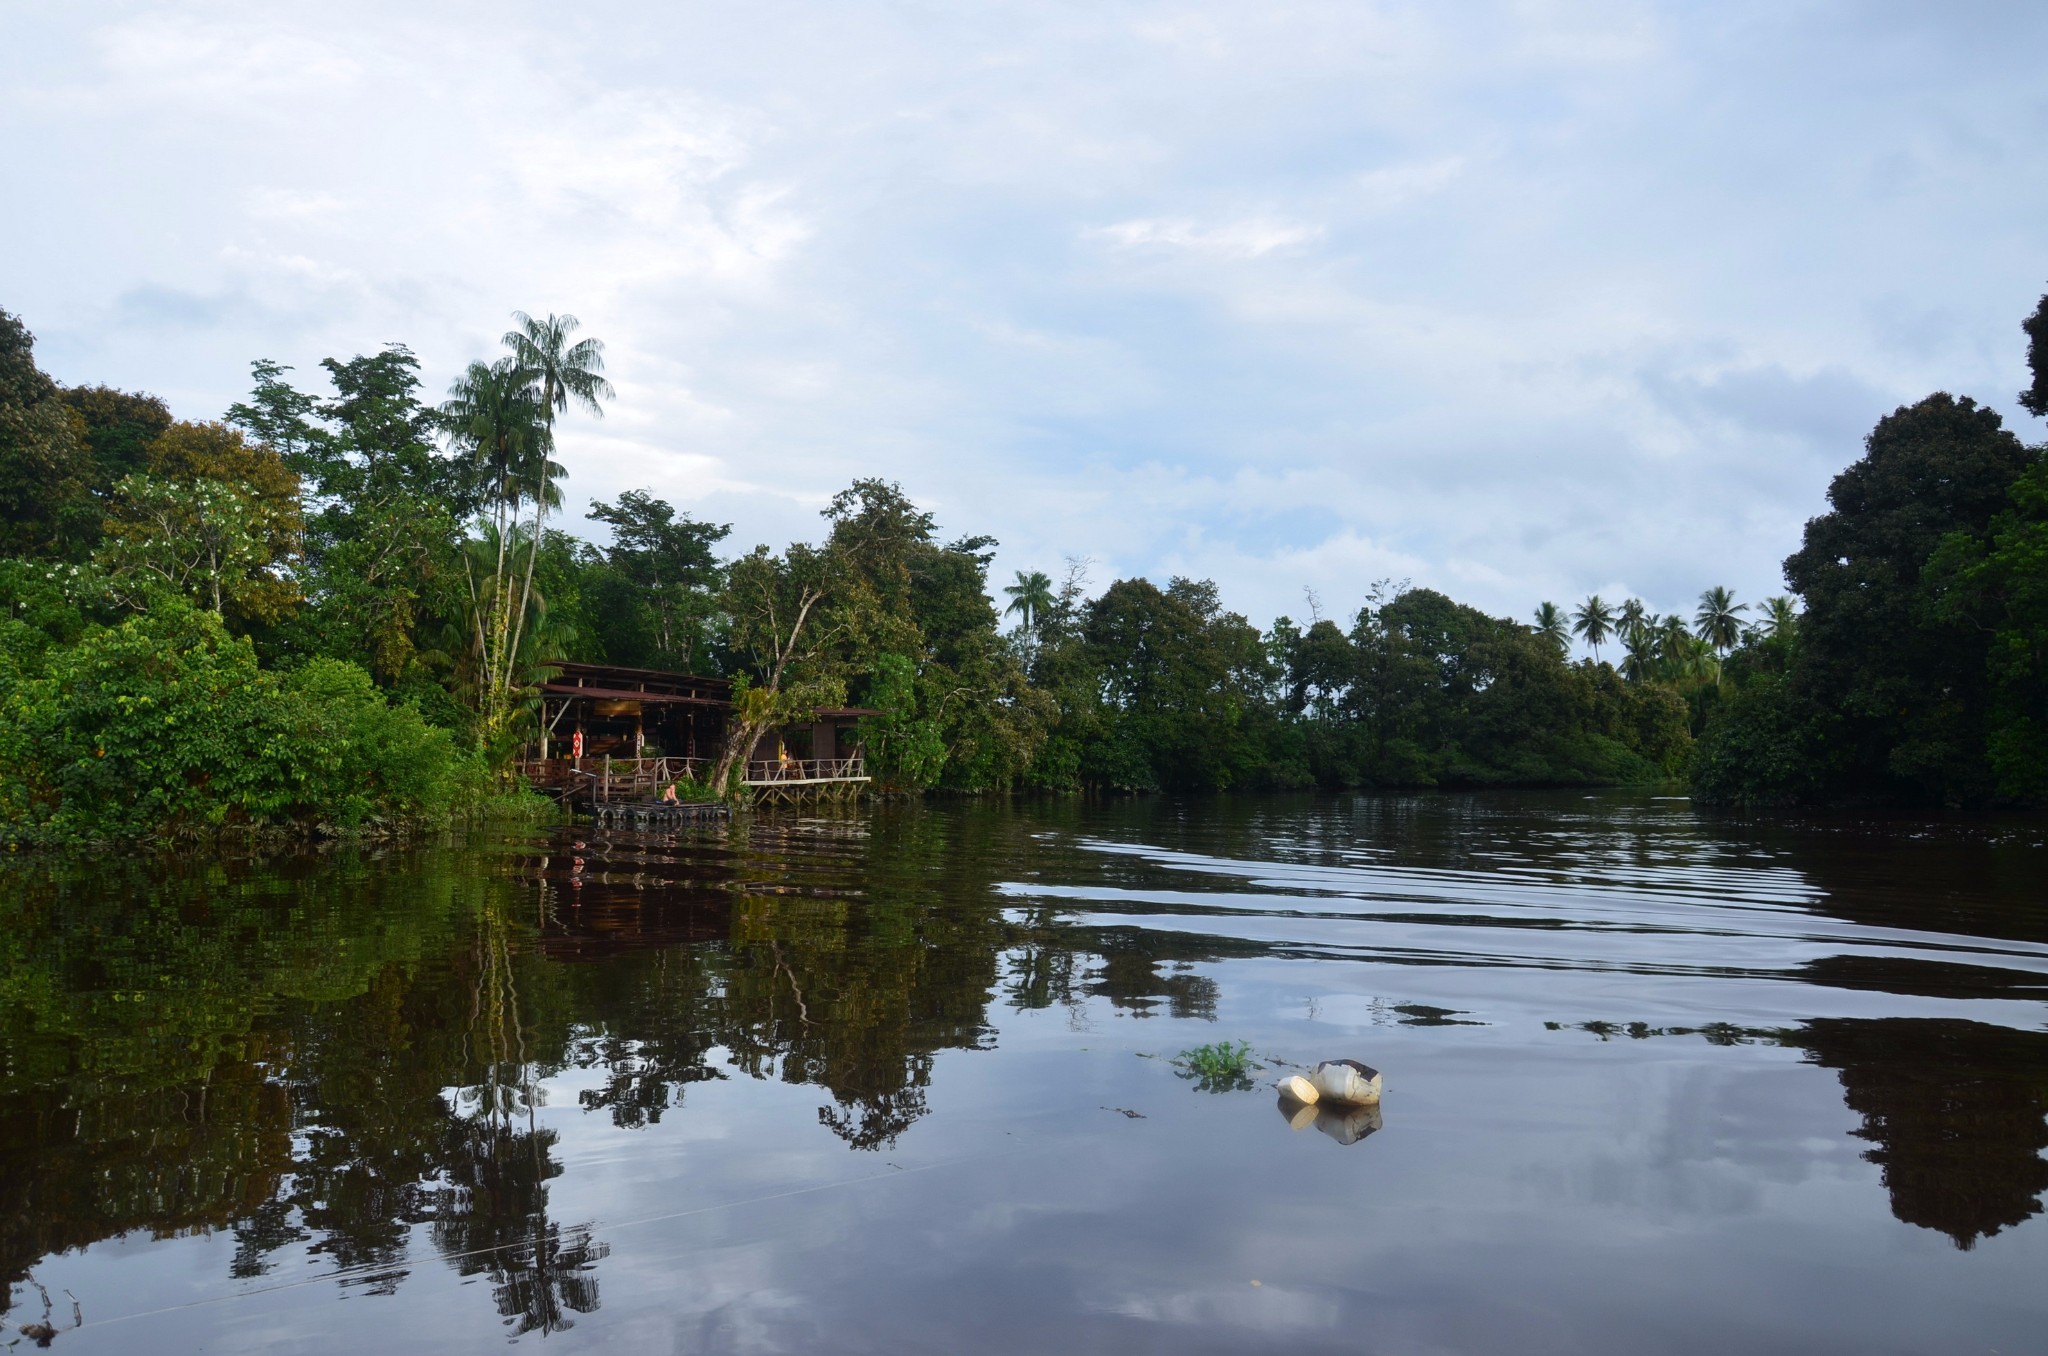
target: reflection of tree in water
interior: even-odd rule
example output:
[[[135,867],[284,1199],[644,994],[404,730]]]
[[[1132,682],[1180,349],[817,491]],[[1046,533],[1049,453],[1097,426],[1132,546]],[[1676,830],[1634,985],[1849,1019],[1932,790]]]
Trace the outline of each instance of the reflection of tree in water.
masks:
[[[619,1129],[637,1129],[659,1124],[665,1112],[681,1103],[683,1089],[689,1084],[724,1079],[726,1075],[706,1062],[718,1039],[708,1016],[717,987],[707,948],[665,948],[618,958],[602,976],[607,994],[601,1001],[604,1019],[598,1029],[577,1037],[569,1047],[568,1064],[601,1073],[602,1086],[581,1091],[578,1099],[584,1111],[605,1111]]]
[[[927,1057],[924,1070],[914,1072],[912,1085],[888,1091],[834,1093],[836,1106],[819,1108],[818,1121],[856,1150],[876,1150],[894,1145],[898,1137],[927,1112],[925,1086],[929,1080],[929,1061]]]
[[[598,1288],[592,1269],[609,1251],[580,1228],[566,1231],[547,1217],[547,1182],[563,1170],[550,1154],[557,1138],[551,1130],[518,1127],[499,1113],[480,1112],[451,1123],[442,1149],[443,1181],[435,1195],[430,1236],[461,1275],[489,1275],[496,1308],[516,1333],[560,1331],[574,1326],[566,1311],[588,1313],[599,1307]]]
[[[462,1275],[489,1274],[498,1312],[517,1333],[562,1331],[574,1326],[566,1311],[586,1313],[598,1308],[598,1287],[591,1270],[609,1251],[580,1230],[565,1232],[547,1216],[548,1181],[563,1171],[550,1154],[558,1136],[537,1126],[536,1064],[529,1054],[508,925],[502,908],[479,908],[471,960],[469,1015],[464,1030],[464,1069],[477,1077],[456,1092],[437,1153],[440,1183],[431,1203],[432,1239]]]
[[[987,1006],[1005,933],[985,873],[1002,855],[971,836],[998,830],[941,817],[912,814],[863,818],[857,835],[835,833],[832,822],[759,820],[735,864],[726,944],[693,953],[716,973],[716,992],[705,999],[704,1029],[737,1069],[750,1076],[818,1086],[833,1098],[818,1120],[856,1149],[875,1150],[892,1144],[925,1113],[936,1050],[985,1048],[990,1037]]]
[[[1963,1250],[2042,1211],[2040,1196],[2048,1187],[2048,1163],[2039,1155],[2048,1145],[2048,1035],[1954,1019],[1815,1019],[1790,1036],[1816,1063],[1838,1071],[1848,1106],[1864,1118],[1855,1135],[1876,1145],[1864,1157],[1880,1166],[1896,1218],[1946,1234]]]
[[[284,879],[242,861],[189,858],[9,861],[0,873],[0,1068],[0,1313],[8,1304],[7,1287],[41,1256],[135,1230],[158,1237],[236,1227],[238,1276],[260,1272],[264,1252],[308,1236],[296,1203],[281,1203],[280,1187],[306,1169],[295,1125],[303,1045],[290,1017],[299,993],[360,993],[363,978],[418,947],[441,924],[447,899],[429,878],[415,880],[411,910],[394,919],[378,897],[333,860],[315,880]]]
[[[471,854],[424,855],[349,868],[301,863],[274,877],[114,880],[100,870],[0,917],[0,1221],[0,1272],[16,1278],[43,1255],[127,1231],[235,1230],[235,1275],[260,1275],[284,1249],[304,1249],[378,1290],[398,1287],[422,1231],[461,1274],[488,1278],[496,1308],[515,1332],[557,1332],[597,1305],[602,1244],[549,1218],[550,1182],[561,1174],[554,1135],[536,1123],[539,1085],[565,1066],[588,1072],[581,1106],[625,1129],[659,1125],[693,1084],[742,1074],[822,1089],[817,1122],[857,1150],[891,1146],[926,1114],[938,1051],[986,1048],[991,995],[1027,1010],[1105,1000],[1123,1014],[1214,1018],[1217,986],[1199,967],[1265,950],[1255,942],[1142,927],[1091,926],[1087,916],[997,893],[997,873],[1060,849],[1016,840],[1038,821],[882,813],[859,835],[774,825],[587,866],[581,897],[529,922],[530,896]],[[1901,1219],[1943,1231],[1964,1247],[2040,1211],[2048,1036],[1959,1022],[1819,1021],[1795,1031],[1700,1028],[1710,1042],[1785,1041],[1838,1073]],[[1948,966],[1809,966],[1808,981],[1888,992],[2013,995],[2010,977]],[[1675,1034],[1658,1028],[1595,1026],[1607,1038]]]
[[[2048,1034],[1954,1019],[1900,1018],[1830,1018],[1810,1020],[1798,1028],[1748,1028],[1722,1023],[1697,1028],[1597,1021],[1574,1024],[1603,1040],[1698,1036],[1719,1045],[1766,1043],[1804,1049],[1810,1062],[1837,1071],[1848,1107],[1864,1118],[1852,1135],[1877,1145],[1863,1156],[1880,1167],[1896,1219],[1947,1234],[1961,1250],[2042,1212],[2041,1195],[2048,1190],[2048,1163],[2039,1155],[2048,1145]]]
[[[993,942],[973,935],[988,919],[934,908],[935,901],[915,892],[868,900],[856,911],[844,901],[768,895],[744,899],[736,908],[720,1003],[719,1033],[735,1065],[751,1075],[819,1085],[832,1095],[835,1106],[820,1109],[819,1121],[859,1150],[890,1145],[927,1110],[925,1097],[936,1048],[981,1048],[987,1041],[986,1000],[995,975]]]
[[[1055,930],[1061,921],[1054,911],[1040,908],[1025,911],[1022,940],[1005,955],[1005,991],[1012,1007],[1022,1010],[1042,1010],[1057,1004],[1073,1006],[1078,1002],[1077,977],[1079,957],[1070,940],[1059,936]]]

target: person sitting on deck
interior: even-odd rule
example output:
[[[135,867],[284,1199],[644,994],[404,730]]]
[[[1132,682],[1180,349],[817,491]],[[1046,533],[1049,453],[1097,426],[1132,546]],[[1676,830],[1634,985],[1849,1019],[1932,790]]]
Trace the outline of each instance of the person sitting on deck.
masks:
[[[676,783],[670,782],[664,789],[659,799],[661,803],[670,804],[680,803]]]

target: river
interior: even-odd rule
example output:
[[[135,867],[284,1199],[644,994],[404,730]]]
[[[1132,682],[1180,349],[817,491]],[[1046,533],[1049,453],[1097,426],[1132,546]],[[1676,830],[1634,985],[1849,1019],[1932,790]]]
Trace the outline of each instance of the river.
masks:
[[[660,836],[542,827],[383,850],[342,848],[270,859],[126,854],[0,861],[0,1267],[10,1324],[71,1353],[500,1350],[676,1352],[2039,1352],[2048,1348],[2048,850],[2039,821],[1740,827],[1702,818],[1682,799],[1620,792],[907,805],[835,816],[761,815]],[[1296,1067],[1342,1056],[1384,1072],[1380,1115],[1291,1119],[1268,1085]],[[1262,1067],[1241,1081],[1189,1077],[1181,1051],[1242,1041]]]

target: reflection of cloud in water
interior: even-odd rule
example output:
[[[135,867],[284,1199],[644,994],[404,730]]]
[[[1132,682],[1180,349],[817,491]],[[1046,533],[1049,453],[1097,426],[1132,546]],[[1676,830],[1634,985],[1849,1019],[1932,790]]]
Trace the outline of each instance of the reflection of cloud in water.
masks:
[[[2042,1212],[2048,1168],[2048,1034],[1954,1018],[1816,1018],[1785,1029],[1663,1028],[1641,1023],[1586,1022],[1577,1027],[1603,1040],[1698,1036],[1718,1044],[1774,1044],[1802,1051],[1807,1062],[1837,1071],[1847,1108],[1863,1119],[1852,1135],[1875,1145],[1861,1156],[1879,1167],[1896,1219],[1945,1234],[1963,1251]],[[1774,1155],[1769,1127],[1786,1125],[1785,1096],[1763,1096],[1752,1074],[1703,1098],[1697,1088],[1670,1104],[1662,1164],[1712,1161],[1722,1156],[1714,1125],[1734,1114],[1747,1121],[1740,1175],[1728,1177],[1723,1208],[1755,1209],[1757,1181],[1796,1181],[1812,1171],[1813,1154],[1788,1142]],[[1639,1188],[1669,1193],[1685,1179],[1661,1174]],[[1595,1192],[1611,1199],[1633,1194],[1611,1182]]]
[[[1343,1315],[1343,1306],[1331,1295],[1267,1284],[1251,1285],[1250,1278],[1233,1283],[1223,1282],[1212,1288],[1122,1296],[1092,1302],[1088,1307],[1134,1319],[1206,1329],[1220,1326],[1244,1329],[1249,1332],[1320,1332],[1335,1328]]]

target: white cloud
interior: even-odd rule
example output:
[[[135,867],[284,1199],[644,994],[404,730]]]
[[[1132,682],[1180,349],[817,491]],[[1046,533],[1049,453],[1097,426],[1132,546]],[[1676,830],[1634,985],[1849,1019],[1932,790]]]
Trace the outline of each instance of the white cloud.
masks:
[[[1317,242],[1325,235],[1321,226],[1262,218],[1207,225],[1187,219],[1130,220],[1101,227],[1085,233],[1126,248],[1158,246],[1229,258],[1253,258]]]
[[[298,367],[403,340],[420,355],[430,394],[495,344],[511,309],[572,311],[606,341],[620,397],[607,420],[564,427],[572,495],[607,497],[642,484],[734,527],[737,545],[817,532],[816,507],[855,474],[898,478],[954,531],[996,534],[1002,574],[1089,553],[1111,573],[1214,574],[1228,603],[1263,622],[1316,586],[1335,615],[1374,577],[1411,577],[1503,614],[1624,584],[1667,610],[1716,581],[1758,598],[1871,418],[1938,386],[2002,403],[2024,382],[2017,323],[2039,293],[2048,150],[2031,135],[2044,14],[2006,13],[1999,39],[1898,14],[1503,3],[1461,7],[1327,3],[990,6],[913,14],[862,4],[725,11],[638,4],[569,13],[511,0],[481,26],[469,15],[373,1],[324,12],[229,1],[182,13],[42,6],[11,15],[0,51],[0,134],[32,202],[0,220],[0,304],[27,317],[58,376],[158,391],[183,413],[212,416],[240,395],[254,356]]]

